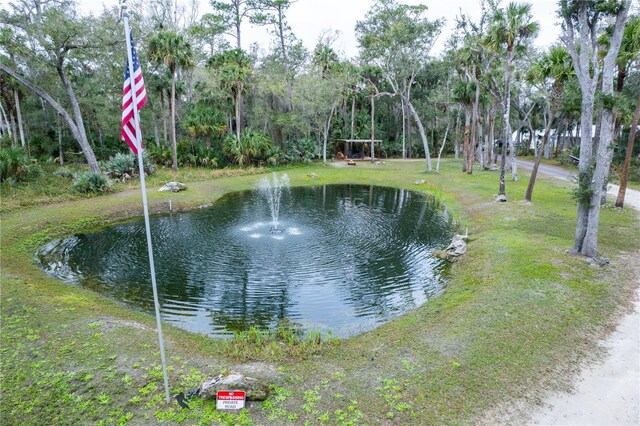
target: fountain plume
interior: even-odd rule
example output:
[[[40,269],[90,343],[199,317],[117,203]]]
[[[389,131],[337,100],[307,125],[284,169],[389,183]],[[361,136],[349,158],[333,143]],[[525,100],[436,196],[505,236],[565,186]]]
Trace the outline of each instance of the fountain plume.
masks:
[[[279,228],[279,212],[283,190],[289,187],[290,183],[289,178],[287,174],[282,174],[280,179],[274,171],[271,181],[268,177],[266,177],[260,180],[259,185],[260,190],[267,200],[272,219],[272,223],[271,232],[282,232],[283,228]]]

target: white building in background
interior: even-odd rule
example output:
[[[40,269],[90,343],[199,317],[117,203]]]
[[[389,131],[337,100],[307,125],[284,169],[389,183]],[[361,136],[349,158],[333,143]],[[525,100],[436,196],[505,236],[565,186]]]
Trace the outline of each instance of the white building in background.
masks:
[[[557,129],[553,127],[550,131],[549,140],[547,145],[549,150],[555,150],[559,140],[564,143],[565,139],[569,140],[573,139],[575,143],[579,143],[579,126],[577,125],[570,129],[567,129],[559,135],[557,135]],[[526,143],[529,139],[529,133],[528,129],[523,131],[514,131],[512,134],[512,140],[517,146],[519,142]],[[533,151],[536,146],[541,144],[544,136],[544,129],[534,129],[534,134],[529,147]],[[592,127],[592,137],[595,137],[595,124]]]

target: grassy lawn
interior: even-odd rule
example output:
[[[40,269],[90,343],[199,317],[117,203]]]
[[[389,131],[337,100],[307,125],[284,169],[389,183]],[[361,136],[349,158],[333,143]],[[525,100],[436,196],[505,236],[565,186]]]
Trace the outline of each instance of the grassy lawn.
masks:
[[[269,399],[263,403],[251,403],[239,414],[216,412],[215,402],[193,400],[189,410],[165,403],[154,319],[150,314],[135,311],[91,291],[49,278],[36,267],[33,254],[42,244],[59,237],[139,216],[142,208],[135,182],[113,194],[46,204],[42,201],[1,210],[1,257],[0,414],[5,424],[185,424],[464,424],[494,418],[515,405],[535,404],[545,391],[566,386],[569,376],[584,362],[597,355],[596,341],[608,333],[618,314],[628,305],[639,275],[640,219],[636,211],[602,208],[599,250],[611,259],[611,267],[592,266],[583,259],[566,255],[573,242],[576,206],[570,195],[570,183],[538,179],[532,204],[521,203],[527,184],[526,177],[507,183],[508,203],[494,203],[499,178],[496,172],[476,172],[472,177],[459,172],[460,164],[444,161],[440,174],[425,174],[423,161],[391,161],[384,165],[359,164],[355,167],[325,167],[313,165],[287,169],[292,185],[359,183],[400,187],[437,194],[471,237],[468,255],[452,266],[446,292],[421,307],[374,330],[352,338],[299,351],[279,346],[264,348],[248,346],[241,352],[231,350],[229,343],[190,334],[168,325],[164,328],[172,394],[192,389],[205,377],[233,369],[263,379],[274,387]],[[154,189],[172,177],[165,174],[150,180],[149,202],[152,213],[167,212],[170,199],[174,209],[185,210],[210,205],[227,192],[255,188],[258,170],[241,176],[205,175],[191,172],[189,190],[178,194],[159,193]],[[320,176],[316,181],[306,176],[312,172]],[[421,186],[413,183],[420,178],[427,182]]]

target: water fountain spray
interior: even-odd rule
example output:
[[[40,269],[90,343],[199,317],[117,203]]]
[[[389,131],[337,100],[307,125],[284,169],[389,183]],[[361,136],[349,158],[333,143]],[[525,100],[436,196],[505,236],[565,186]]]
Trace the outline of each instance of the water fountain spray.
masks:
[[[284,228],[279,227],[279,210],[280,208],[283,189],[288,188],[290,184],[289,178],[287,174],[283,174],[279,179],[275,172],[273,172],[271,181],[267,176],[259,181],[259,188],[267,200],[272,218],[272,225],[270,231],[272,233],[280,233],[284,232]]]

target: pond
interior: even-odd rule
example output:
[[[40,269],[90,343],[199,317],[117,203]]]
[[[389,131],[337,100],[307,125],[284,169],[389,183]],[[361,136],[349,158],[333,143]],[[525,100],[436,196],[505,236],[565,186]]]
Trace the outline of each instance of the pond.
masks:
[[[189,331],[221,338],[253,326],[264,329],[276,327],[279,322],[287,321],[307,330],[329,332],[338,337],[348,337],[373,328],[419,306],[442,291],[445,284],[443,261],[431,256],[431,251],[447,246],[454,227],[447,212],[433,197],[403,189],[353,185],[286,188],[282,193],[277,233],[272,231],[272,218],[266,198],[258,190],[227,194],[209,208],[185,213],[151,217],[151,227],[162,320]],[[37,256],[42,268],[49,274],[70,283],[87,287],[133,307],[154,313],[143,219],[54,241],[42,248]]]

